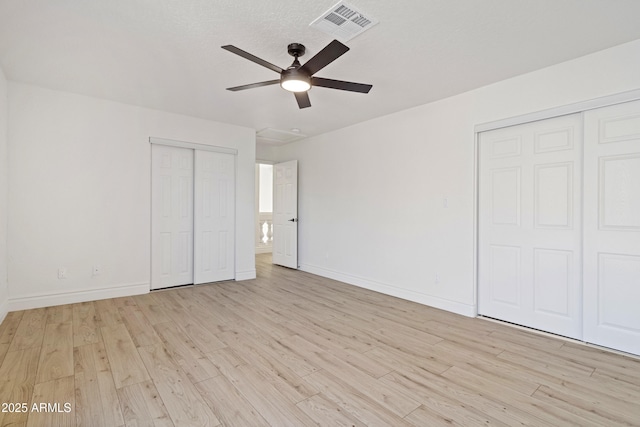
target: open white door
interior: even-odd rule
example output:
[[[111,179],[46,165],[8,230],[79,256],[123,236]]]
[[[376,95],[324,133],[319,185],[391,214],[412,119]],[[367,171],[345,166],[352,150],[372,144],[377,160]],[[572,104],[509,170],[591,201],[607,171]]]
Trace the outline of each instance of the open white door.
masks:
[[[235,185],[235,158],[232,154],[195,150],[194,190],[195,194],[194,207],[194,284],[206,283],[234,279],[235,229],[234,189]]]
[[[297,224],[298,220],[297,211],[297,160],[285,162],[274,165],[273,235],[273,263],[287,267],[297,269]]]

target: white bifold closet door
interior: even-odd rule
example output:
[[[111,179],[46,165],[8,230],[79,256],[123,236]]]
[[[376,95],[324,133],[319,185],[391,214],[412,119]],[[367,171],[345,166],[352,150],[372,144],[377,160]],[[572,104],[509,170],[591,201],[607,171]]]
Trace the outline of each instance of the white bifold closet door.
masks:
[[[582,337],[581,253],[581,189],[582,123],[580,115],[576,114],[481,133],[479,138],[480,158],[479,193],[479,233],[478,306],[479,314],[575,338]]]
[[[640,100],[584,112],[585,132],[584,285],[584,309],[585,313],[584,334],[585,341],[640,355]]]
[[[233,279],[235,268],[235,210],[235,157],[231,154],[152,144],[152,207],[151,220],[152,224],[151,249],[151,290],[188,284],[194,284]]]

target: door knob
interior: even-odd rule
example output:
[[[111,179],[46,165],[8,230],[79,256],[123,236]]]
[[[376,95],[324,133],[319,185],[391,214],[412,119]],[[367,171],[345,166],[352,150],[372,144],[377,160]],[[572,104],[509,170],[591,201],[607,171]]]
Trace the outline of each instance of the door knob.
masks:
[[[299,220],[296,218],[291,218],[293,219],[289,219],[288,221],[292,222],[296,222]]]

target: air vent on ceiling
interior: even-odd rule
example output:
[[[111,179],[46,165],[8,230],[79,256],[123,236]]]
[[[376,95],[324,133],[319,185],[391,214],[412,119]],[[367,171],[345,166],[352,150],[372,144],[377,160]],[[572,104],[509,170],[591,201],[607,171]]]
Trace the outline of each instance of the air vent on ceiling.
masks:
[[[281,145],[293,142],[306,137],[306,135],[296,132],[287,131],[270,128],[266,128],[257,132],[256,135],[257,141],[260,142],[272,145]]]
[[[311,23],[310,26],[326,33],[341,41],[346,42],[377,24],[379,21],[369,15],[358,10],[354,7],[342,1],[335,5]]]

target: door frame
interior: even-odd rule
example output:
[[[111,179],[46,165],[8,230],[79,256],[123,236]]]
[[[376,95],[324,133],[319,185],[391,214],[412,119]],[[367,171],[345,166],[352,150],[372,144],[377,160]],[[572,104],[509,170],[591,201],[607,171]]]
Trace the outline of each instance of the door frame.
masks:
[[[276,162],[269,160],[265,160],[256,158],[254,168],[254,186],[255,184],[254,193],[254,216],[255,214],[254,223],[256,235],[254,239],[255,252],[256,254],[267,253],[272,253],[272,247],[263,248],[259,248],[257,236],[261,234],[261,231],[259,225],[259,218],[260,214],[259,207],[259,192],[260,186],[259,167],[261,164],[273,166]],[[272,195],[272,203],[273,201],[273,193]]]
[[[151,145],[159,145],[196,150],[221,153],[226,154],[230,154],[234,156],[234,186],[233,190],[234,198],[234,204],[237,199],[237,177],[238,169],[237,165],[238,159],[238,150],[233,148],[224,147],[176,140],[154,137],[149,137],[149,166],[150,178],[152,174],[152,168]],[[149,238],[150,257],[149,270],[150,278],[152,273],[151,257],[153,249],[152,244],[152,220],[151,201],[150,199],[149,224],[149,229],[150,233]],[[234,206],[234,228],[233,232],[235,249],[234,250],[234,267],[236,264],[237,259],[237,206]],[[149,184],[149,194],[151,195],[152,187],[152,180],[150,179]],[[237,280],[237,277],[234,268],[234,280]],[[149,280],[149,286],[151,290],[151,280]]]
[[[486,131],[548,119],[560,116],[584,112],[590,110],[632,101],[640,100],[640,89],[623,92],[552,108],[489,122],[474,125],[474,145],[473,202],[474,215],[473,232],[473,269],[474,273],[473,294],[473,316],[478,317],[479,269],[479,180],[480,169],[479,134]]]

